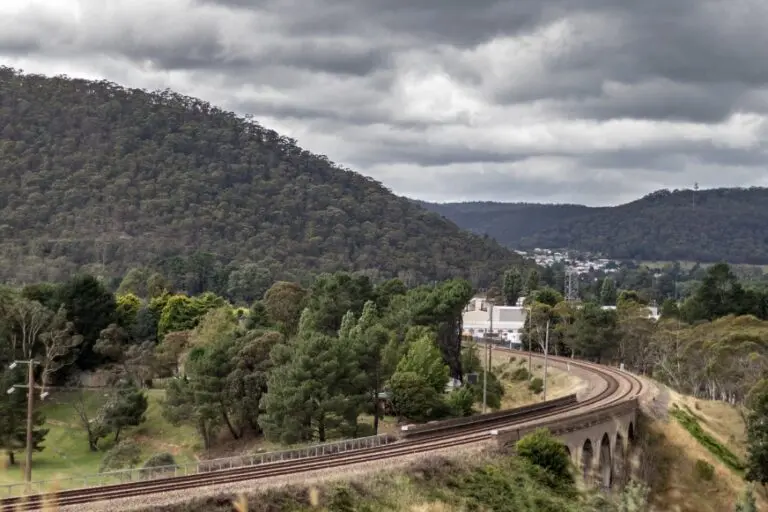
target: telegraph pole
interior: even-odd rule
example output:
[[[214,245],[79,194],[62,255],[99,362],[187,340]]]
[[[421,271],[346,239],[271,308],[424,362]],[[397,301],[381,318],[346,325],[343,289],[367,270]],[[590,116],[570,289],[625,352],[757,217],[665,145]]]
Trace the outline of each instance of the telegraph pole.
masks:
[[[15,361],[8,367],[13,370],[19,364],[24,364],[28,365],[28,383],[26,386],[22,385],[15,385],[8,389],[6,393],[10,394],[14,392],[16,388],[28,388],[27,411],[26,440],[25,475],[25,480],[27,483],[31,482],[33,441],[33,421],[34,399],[34,365],[40,362],[31,359]],[[42,400],[48,393],[41,393]]]
[[[486,337],[486,340],[484,349],[485,353],[484,355],[485,363],[483,389],[483,413],[487,413],[487,375],[490,370],[491,360],[491,349],[490,340],[493,334],[493,303],[489,302],[489,321],[490,325],[489,330],[490,331]]]
[[[544,356],[544,368],[543,391],[543,398],[546,402],[547,390],[548,361],[549,334],[550,323],[550,319],[548,317],[546,327],[545,341]]]
[[[528,343],[529,347],[528,354],[528,363],[529,381],[532,377],[532,341],[531,337],[532,321],[533,321],[532,316],[532,305],[529,306],[528,323]]]

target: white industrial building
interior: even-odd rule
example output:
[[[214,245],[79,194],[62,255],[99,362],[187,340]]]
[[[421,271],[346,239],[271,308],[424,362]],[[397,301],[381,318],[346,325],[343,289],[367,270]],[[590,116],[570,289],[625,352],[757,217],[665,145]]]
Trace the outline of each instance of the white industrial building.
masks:
[[[471,300],[464,310],[462,317],[463,323],[463,334],[475,338],[481,338],[490,332],[497,333],[501,339],[513,345],[518,345],[522,342],[520,338],[527,316],[527,310],[521,306],[503,306],[495,305],[491,308],[483,297],[476,297]],[[493,317],[491,322],[491,312]]]
[[[512,346],[521,344],[521,334],[527,319],[528,309],[522,306],[523,300],[522,297],[516,306],[504,306],[494,305],[492,309],[484,297],[473,297],[465,308],[462,315],[463,327],[463,335],[475,338],[482,338],[491,332],[498,334],[500,339],[504,340]],[[649,317],[654,320],[658,320],[660,315],[657,307],[648,306]],[[603,306],[603,309],[616,309],[616,306]]]

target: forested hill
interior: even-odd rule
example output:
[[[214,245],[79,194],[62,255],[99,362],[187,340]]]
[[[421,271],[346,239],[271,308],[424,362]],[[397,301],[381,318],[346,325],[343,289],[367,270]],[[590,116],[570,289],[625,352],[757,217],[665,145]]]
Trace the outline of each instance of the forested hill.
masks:
[[[633,202],[613,207],[590,208],[586,206],[475,202],[471,203],[419,204],[446,217],[462,227],[481,234],[486,233],[503,244],[517,249],[546,248],[568,248],[602,253],[611,258],[646,260],[687,260],[710,262],[723,260],[733,263],[768,264],[768,188],[725,188],[704,190],[658,191]]]
[[[21,281],[58,280],[80,269],[114,277],[139,264],[160,267],[168,276],[187,281],[185,288],[192,294],[223,280],[240,265],[249,265],[249,271],[271,274],[268,279],[301,277],[321,271],[356,270],[418,282],[463,275],[482,285],[497,277],[498,272],[521,259],[492,240],[476,236],[390,192],[378,182],[333,164],[328,158],[305,151],[293,140],[202,101],[165,91],[159,93],[127,89],[111,83],[24,74],[7,67],[0,70],[0,279]]]

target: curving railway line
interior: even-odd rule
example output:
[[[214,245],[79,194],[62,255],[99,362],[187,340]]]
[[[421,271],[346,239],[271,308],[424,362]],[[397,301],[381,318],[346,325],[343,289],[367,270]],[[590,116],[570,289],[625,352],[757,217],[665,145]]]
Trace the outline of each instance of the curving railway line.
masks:
[[[194,488],[222,485],[320,470],[325,470],[362,463],[377,461],[449,448],[459,447],[492,439],[492,429],[555,424],[558,420],[600,411],[606,408],[639,396],[643,389],[642,381],[635,376],[617,369],[576,360],[550,356],[550,365],[558,367],[567,367],[589,378],[592,386],[579,401],[574,395],[521,408],[458,420],[415,426],[402,432],[397,441],[381,446],[294,460],[290,460],[197,474],[59,491],[51,494],[37,494],[0,500],[0,511],[36,510],[53,503],[61,507],[158,494]],[[497,351],[509,351],[502,348],[493,348]]]

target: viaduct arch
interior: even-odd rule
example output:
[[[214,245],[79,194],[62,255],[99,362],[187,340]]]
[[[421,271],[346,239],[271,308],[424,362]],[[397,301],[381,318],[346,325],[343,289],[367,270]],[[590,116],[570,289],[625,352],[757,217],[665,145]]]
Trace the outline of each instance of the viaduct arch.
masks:
[[[576,416],[536,423],[497,432],[497,441],[500,446],[511,450],[518,439],[538,428],[546,427],[564,442],[569,456],[586,484],[608,489],[626,482],[630,468],[630,456],[635,437],[637,421],[638,400],[635,398],[604,409],[580,414]]]

